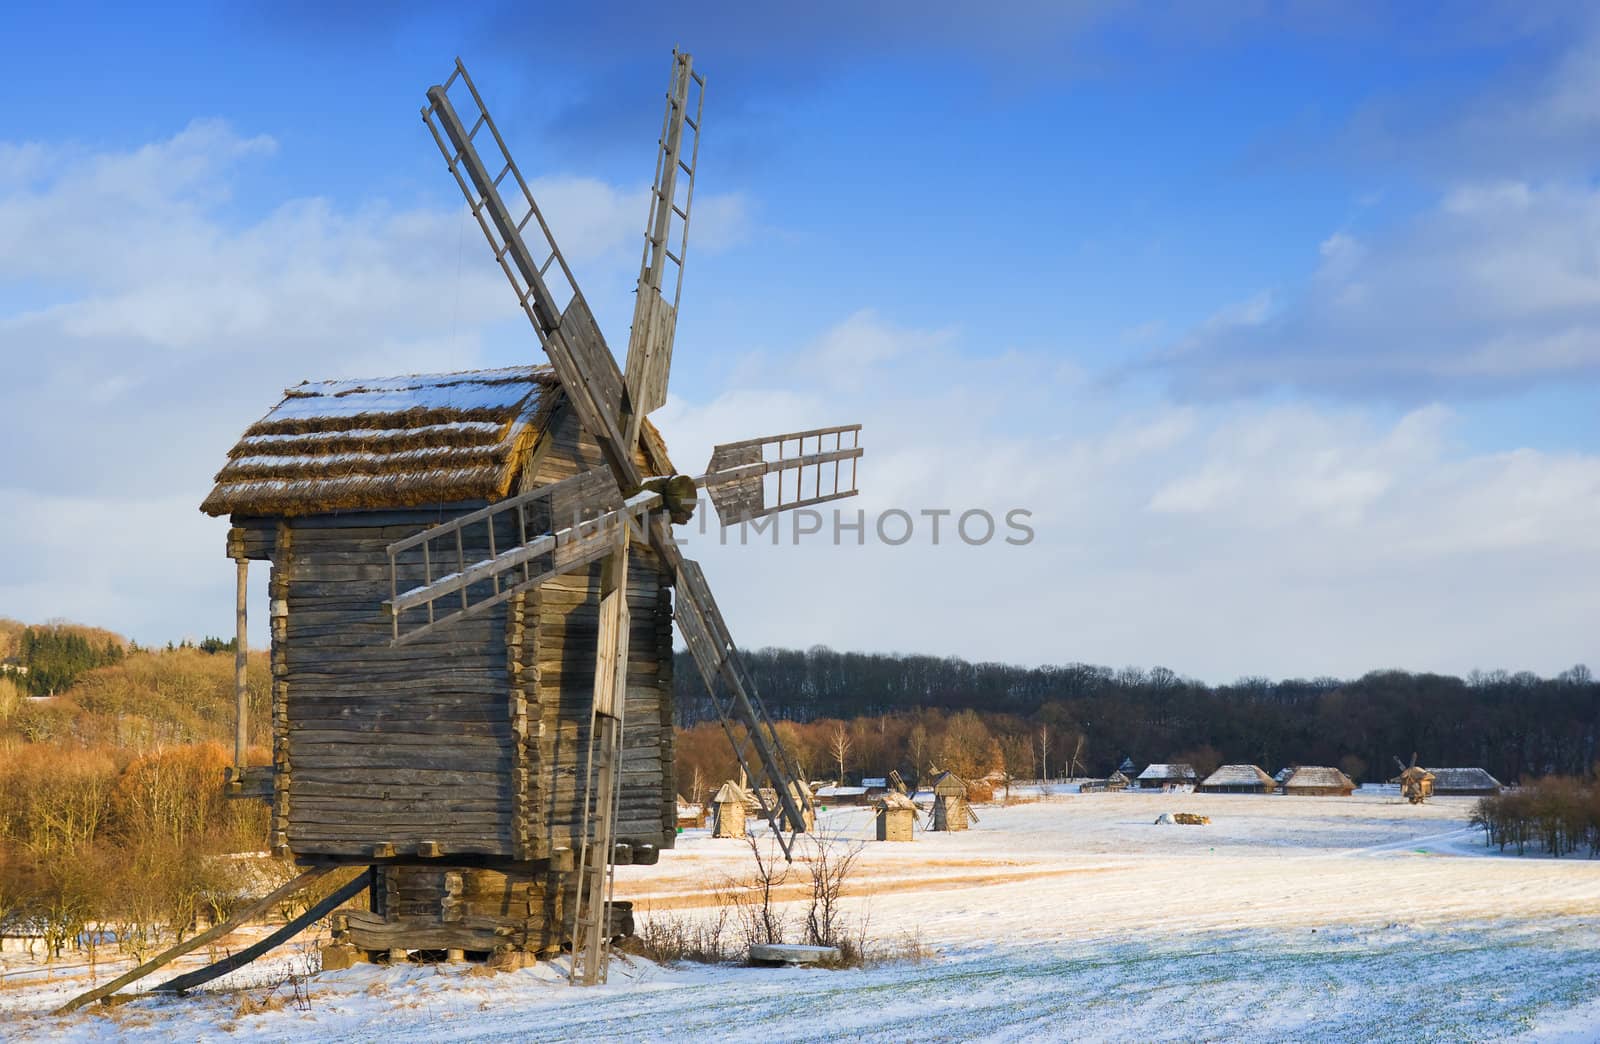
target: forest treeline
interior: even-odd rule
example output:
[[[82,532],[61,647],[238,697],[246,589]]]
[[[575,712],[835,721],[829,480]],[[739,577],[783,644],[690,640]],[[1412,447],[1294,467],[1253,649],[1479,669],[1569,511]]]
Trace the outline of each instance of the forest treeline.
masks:
[[[1076,772],[1104,776],[1128,756],[1140,768],[1150,762],[1190,760],[1198,770],[1234,762],[1254,763],[1272,772],[1291,764],[1332,765],[1363,781],[1378,781],[1393,775],[1394,759],[1417,753],[1425,765],[1481,766],[1505,782],[1553,774],[1590,776],[1600,753],[1600,685],[1583,665],[1546,679],[1527,672],[1475,672],[1466,677],[1379,670],[1353,680],[1248,678],[1216,687],[1185,678],[1164,667],[1115,669],[1083,664],[1030,668],[935,657],[842,653],[818,646],[807,651],[764,649],[743,654],[769,713],[813,751],[827,746],[833,721],[843,721],[859,754],[845,775],[882,775],[891,768],[915,775],[943,747],[943,730],[965,710],[995,739],[988,769],[1006,768],[1023,775],[1068,768],[1065,760],[1078,753]],[[679,652],[674,671],[678,725],[690,731],[717,717],[689,654]],[[931,738],[918,745],[911,740],[918,724]],[[1032,743],[1034,769],[1024,766],[1023,750]]]
[[[70,947],[93,951],[103,934],[85,928],[97,924],[114,947],[139,959],[165,946],[203,920],[223,918],[242,897],[259,890],[259,875],[282,869],[273,861],[234,859],[228,853],[261,851],[265,846],[268,811],[260,802],[225,800],[222,783],[233,719],[234,659],[189,646],[143,651],[113,634],[62,624],[31,628],[0,620],[0,660],[28,666],[28,673],[0,672],[0,947],[17,934],[42,944],[52,956]],[[247,669],[254,735],[265,740],[269,672],[265,655],[256,655]],[[38,673],[52,673],[57,681],[36,695],[28,683]],[[252,754],[264,762],[269,750],[263,745]]]

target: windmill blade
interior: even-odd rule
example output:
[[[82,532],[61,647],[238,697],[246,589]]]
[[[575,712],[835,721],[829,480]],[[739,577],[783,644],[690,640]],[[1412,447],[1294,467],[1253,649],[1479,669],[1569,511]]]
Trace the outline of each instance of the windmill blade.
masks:
[[[594,437],[624,492],[637,490],[640,477],[618,422],[623,398],[623,377],[545,220],[460,58],[446,83],[429,88],[422,115],[451,172],[539,338],[583,426]],[[474,142],[485,128],[490,133],[493,174]],[[450,92],[459,80],[466,92],[456,91],[473,120],[470,130],[458,113]],[[520,216],[515,216],[500,190],[510,176]]]
[[[582,425],[596,440],[619,490],[630,497],[638,492],[644,479],[622,431],[623,378],[532,196],[459,58],[449,80],[428,90],[423,118],[549,357]],[[666,568],[679,576],[678,615],[686,633],[697,624],[702,637],[695,660],[713,693],[729,692],[717,705],[731,739],[735,723],[743,725],[767,779],[773,780],[787,822],[799,830],[805,821],[787,785],[798,777],[791,759],[779,741],[731,642],[699,568],[685,560],[660,513],[649,521],[650,541]],[[498,189],[507,176],[511,176],[528,208],[520,218],[513,217]],[[465,88],[475,117],[470,129],[460,119],[448,93],[458,80]],[[473,141],[485,127],[493,140],[497,173],[491,175]],[[572,296],[564,305],[545,280],[556,265]],[[526,231],[549,251],[537,257],[523,236]],[[792,858],[792,844],[779,833],[786,857]],[[742,764],[746,748],[735,742]],[[463,593],[463,613],[470,598]]]
[[[681,293],[696,170],[705,84],[704,77],[693,71],[692,56],[674,51],[673,73],[667,96],[640,271],[625,374],[630,414],[625,425],[631,446],[644,416],[664,405]],[[662,292],[670,273],[672,286],[670,303]]]
[[[545,486],[433,527],[388,545],[392,597],[382,605],[392,622],[392,645],[405,644],[454,621],[472,616],[552,578],[586,566],[612,552],[621,530],[643,528],[647,514],[663,504],[660,492],[648,488],[623,501],[606,469],[600,468]],[[456,595],[443,607],[436,603]]]
[[[746,773],[759,800],[762,814],[773,823],[786,858],[792,859],[793,836],[803,831],[813,807],[809,787],[793,785],[802,778],[791,756],[777,736],[753,682],[739,655],[697,562],[679,557],[677,563],[676,619],[734,750],[741,771]],[[759,795],[763,778],[769,782],[779,808],[769,808]],[[744,736],[735,733],[734,724],[744,725]],[[747,755],[753,751],[758,757],[753,767]],[[780,823],[791,832],[785,838]]]
[[[857,495],[857,462],[864,452],[859,444],[861,425],[855,424],[785,434],[714,446],[706,473],[695,481],[706,491],[725,526],[795,508],[804,507]]]

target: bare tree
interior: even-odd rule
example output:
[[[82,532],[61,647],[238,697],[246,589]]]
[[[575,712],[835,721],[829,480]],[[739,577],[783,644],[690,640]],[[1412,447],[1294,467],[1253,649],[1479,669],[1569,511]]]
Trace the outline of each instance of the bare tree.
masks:
[[[1049,777],[1048,770],[1048,758],[1050,746],[1049,733],[1049,725],[1041,724],[1037,737],[1040,762],[1040,781],[1048,781]]]
[[[784,940],[785,922],[781,912],[775,909],[776,893],[787,880],[790,872],[790,864],[780,859],[769,834],[765,853],[756,832],[751,832],[745,837],[755,859],[756,871],[744,887],[738,909],[739,917],[746,944],[781,944]]]
[[[844,886],[863,847],[862,842],[842,840],[836,833],[816,835],[816,851],[808,865],[811,885],[810,903],[806,919],[806,942],[811,945],[839,946],[845,935],[840,902]]]
[[[844,784],[846,767],[846,759],[851,751],[853,744],[844,722],[836,724],[831,734],[829,744],[829,750],[838,767],[838,777],[840,784]]]
[[[1073,753],[1069,760],[1069,779],[1075,779],[1078,773],[1083,767],[1082,757],[1086,741],[1084,736],[1080,733],[1077,737]]]
[[[926,727],[919,722],[910,731],[908,738],[909,752],[911,756],[913,773],[916,784],[920,787],[929,747],[929,736]]]

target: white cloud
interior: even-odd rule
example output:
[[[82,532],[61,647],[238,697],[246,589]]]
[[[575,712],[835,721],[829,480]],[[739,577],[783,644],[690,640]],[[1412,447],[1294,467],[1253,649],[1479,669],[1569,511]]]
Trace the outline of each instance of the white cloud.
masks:
[[[0,435],[8,463],[0,484],[9,552],[0,563],[0,612],[26,618],[85,616],[156,642],[226,621],[228,574],[221,556],[224,522],[205,519],[196,510],[229,446],[289,385],[309,379],[463,368],[525,360],[534,343],[467,210],[400,209],[379,201],[348,210],[316,197],[258,203],[236,199],[234,188],[252,165],[273,161],[279,148],[271,137],[241,135],[222,121],[197,121],[165,140],[118,152],[48,142],[0,145],[0,355],[7,381]],[[622,191],[591,178],[542,179],[535,186],[570,259],[591,274],[630,274],[646,216],[647,192]],[[724,242],[738,238],[742,200],[702,199]],[[117,534],[115,549],[104,538],[62,542],[83,527]],[[79,567],[85,546],[106,552],[91,571]],[[513,357],[490,346],[501,337],[516,349]]]
[[[1600,459],[1532,452],[1464,454],[1451,439],[1459,418],[1435,405],[1395,417],[1345,407],[1149,403],[1089,380],[1058,358],[971,352],[964,329],[910,329],[869,311],[822,325],[804,352],[744,359],[727,391],[707,399],[675,397],[656,416],[682,469],[697,468],[714,442],[854,420],[864,422],[863,496],[840,506],[876,515],[897,507],[919,516],[918,538],[904,546],[719,547],[714,532],[693,539],[741,642],[934,652],[1020,661],[1160,662],[1209,678],[1248,673],[1351,673],[1386,664],[1457,670],[1493,665],[1555,671],[1587,655],[1599,594],[1575,580],[1600,568]],[[272,145],[208,124],[127,155],[77,156],[115,199],[78,210],[65,197],[87,183],[57,176],[55,145],[0,148],[0,289],[43,287],[49,305],[0,315],[0,350],[10,384],[0,432],[7,454],[0,533],[0,613],[30,618],[76,615],[157,641],[225,626],[231,606],[223,527],[195,510],[228,444],[290,384],[302,379],[504,363],[487,345],[503,329],[525,359],[523,322],[464,214],[295,200],[242,216],[228,203],[235,166],[269,159]],[[1492,257],[1441,251],[1464,221],[1485,236],[1583,238],[1563,224],[1593,204],[1586,192],[1530,186],[1527,192],[1459,193],[1412,238],[1395,243],[1330,239],[1325,310],[1393,308],[1403,299],[1388,279],[1425,291],[1441,258],[1457,272]],[[539,185],[570,255],[627,275],[644,212],[639,196],[578,178]],[[1037,539],[1027,546],[961,544],[947,516],[938,548],[920,511],[986,509],[999,520],[1016,508],[1030,510]],[[1272,330],[1282,315],[1262,296],[1219,323]],[[1576,278],[1540,309],[1591,307],[1575,251],[1563,262]],[[1372,287],[1367,303],[1339,304],[1337,292],[1359,283]],[[1477,298],[1460,305],[1498,316],[1508,306]],[[1538,218],[1530,232],[1508,210]]]
[[[836,421],[864,422],[863,496],[838,506],[874,515],[898,507],[918,518],[918,537],[904,546],[833,547],[827,538],[739,548],[736,531],[722,547],[715,527],[689,537],[688,553],[702,560],[738,640],[748,646],[826,643],[853,649],[913,651],[1026,662],[1162,663],[1199,676],[1355,674],[1384,665],[1455,671],[1501,666],[1553,673],[1593,654],[1590,621],[1600,608],[1600,592],[1556,578],[1590,575],[1600,566],[1600,456],[1463,452],[1454,441],[1462,417],[1436,404],[1391,417],[1360,408],[1237,402],[1204,406],[1140,405],[1102,389],[1058,380],[1053,359],[1013,360],[1012,370],[961,352],[961,333],[906,330],[857,314],[822,332],[795,360],[859,343],[863,354],[891,360],[861,384],[796,390],[782,358],[743,372],[739,388],[702,404],[676,399],[655,419],[694,465],[711,442]],[[951,515],[935,548],[922,509],[987,509],[998,519],[1013,507],[1029,508],[1037,538],[1031,545],[967,547],[951,536]],[[1018,432],[1015,414],[1041,402],[1036,425]]]
[[[1600,190],[1585,185],[1500,183],[1464,185],[1447,193],[1434,208],[1402,227],[1364,242],[1342,231],[1321,243],[1319,269],[1297,292],[1263,297],[1219,314],[1154,363],[1171,374],[1180,391],[1198,395],[1224,395],[1282,386],[1426,401],[1446,390],[1542,381],[1593,380],[1600,372]]]

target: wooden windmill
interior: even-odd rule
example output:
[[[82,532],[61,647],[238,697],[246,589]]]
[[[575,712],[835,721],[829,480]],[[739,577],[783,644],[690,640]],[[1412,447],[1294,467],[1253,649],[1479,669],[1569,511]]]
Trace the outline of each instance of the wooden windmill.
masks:
[[[1389,782],[1400,784],[1402,796],[1411,804],[1423,804],[1432,796],[1435,774],[1417,765],[1417,754],[1414,752],[1409,766],[1396,757],[1395,762],[1400,769],[1400,774]]]
[[[672,534],[705,492],[725,525],[855,494],[860,425],[832,427],[717,445],[702,475],[677,475],[648,416],[666,400],[698,152],[704,81],[687,54],[674,53],[625,367],[618,366],[539,207],[462,63],[427,95],[422,115],[551,365],[300,385],[244,434],[201,509],[233,517],[228,553],[240,563],[240,638],[247,561],[272,561],[273,764],[273,846],[306,866],[374,866],[374,912],[351,915],[341,937],[354,952],[434,950],[548,953],[571,944],[574,982],[604,981],[608,940],[627,926],[610,904],[613,865],[651,862],[675,837],[676,797],[672,776],[672,621],[691,653],[749,781],[786,854],[811,814],[809,793],[775,732],[699,566],[684,557]]]

